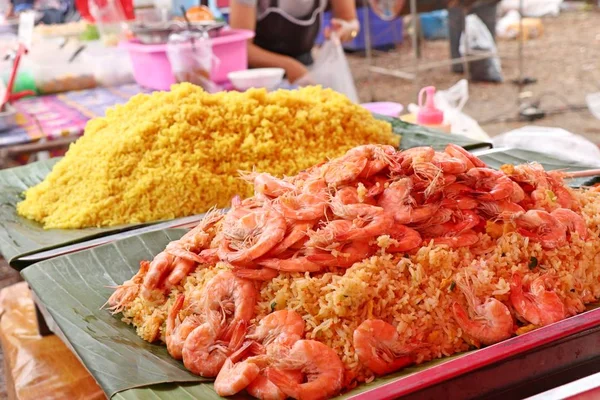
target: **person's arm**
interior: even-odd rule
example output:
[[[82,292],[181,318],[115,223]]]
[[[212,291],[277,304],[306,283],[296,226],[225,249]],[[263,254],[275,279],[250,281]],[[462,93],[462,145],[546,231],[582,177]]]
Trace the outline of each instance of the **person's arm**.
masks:
[[[325,34],[328,38],[332,30],[337,33],[341,41],[348,41],[354,39],[357,35],[360,29],[360,26],[357,17],[356,5],[355,0],[331,0],[333,15],[331,22],[331,27],[326,28]]]
[[[275,53],[261,48],[253,43],[251,38],[248,43],[248,63],[250,67],[276,67],[283,68],[286,72],[287,79],[291,82],[295,81],[306,74],[308,72],[305,66],[298,61],[288,56]],[[256,27],[256,2],[247,0],[233,0],[230,4],[230,15],[229,23],[232,28],[237,29],[245,29],[255,31]]]

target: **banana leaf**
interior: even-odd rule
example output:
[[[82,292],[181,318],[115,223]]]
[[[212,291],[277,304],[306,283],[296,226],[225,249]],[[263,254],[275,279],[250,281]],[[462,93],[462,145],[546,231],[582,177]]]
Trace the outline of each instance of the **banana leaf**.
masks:
[[[48,230],[42,228],[41,224],[19,216],[16,211],[16,204],[23,200],[23,191],[41,182],[61,158],[54,158],[49,160],[32,163],[24,166],[0,170],[0,252],[13,268],[22,268],[24,264],[19,262],[19,258],[42,251],[86,240],[143,226],[149,224],[133,224],[102,228],[92,228],[71,230],[57,229]]]
[[[164,248],[169,241],[179,238],[185,231],[172,229],[147,233],[87,250],[43,261],[28,267],[20,272],[57,325],[67,342],[109,397],[120,400],[145,399],[220,399],[209,380],[193,375],[186,371],[181,362],[171,359],[164,346],[149,344],[137,336],[133,328],[101,308],[113,291],[108,287],[117,285],[130,278],[138,269],[140,260],[150,259]],[[368,384],[363,384],[337,398],[346,399],[363,393],[366,398],[375,398],[368,391],[412,377],[423,379],[423,371],[436,378],[443,371],[459,368],[456,363],[463,357],[469,357],[468,362],[461,363],[470,366],[475,362],[480,367],[530,349],[535,342],[548,343],[548,337],[556,339],[585,329],[577,316],[553,325],[509,340],[498,345],[495,355],[487,355],[487,364],[482,364],[483,354],[496,346],[467,352],[421,364],[378,379]],[[593,315],[593,324],[600,323],[600,312]],[[246,395],[241,394],[231,398],[246,399]]]
[[[548,154],[518,149],[500,149],[478,157],[488,164],[492,168],[498,169],[505,164],[510,164],[517,165],[535,161],[541,164],[545,170],[562,170],[566,172],[572,172],[592,169],[596,169],[596,166],[591,166],[569,160],[561,159]],[[565,182],[573,187],[590,186],[600,181],[600,177],[594,177],[569,179]]]

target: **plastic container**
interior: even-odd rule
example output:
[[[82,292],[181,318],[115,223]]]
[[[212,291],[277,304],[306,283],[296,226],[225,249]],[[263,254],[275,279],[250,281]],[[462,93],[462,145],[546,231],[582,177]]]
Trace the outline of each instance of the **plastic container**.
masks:
[[[251,88],[265,88],[268,90],[273,90],[280,86],[284,76],[285,70],[281,68],[259,68],[240,71],[235,71],[228,74],[228,78],[236,89],[239,90],[244,91]]]
[[[400,117],[403,121],[423,126],[447,133],[451,133],[451,125],[444,122],[444,113],[435,106],[435,101],[434,99],[436,90],[434,86],[423,87],[419,93],[418,100],[419,109],[417,114],[410,114]]]
[[[398,118],[400,114],[404,108],[402,104],[391,102],[373,102],[369,103],[364,103],[360,105],[373,113],[379,114],[395,118]]]
[[[392,46],[403,42],[403,23],[401,17],[391,21],[386,21],[378,17],[369,6],[368,12],[369,14],[369,21],[371,33],[370,38],[372,48],[383,48]],[[343,47],[347,50],[355,51],[364,50],[366,47],[365,34],[364,7],[357,8],[357,15],[361,28],[360,32],[352,41],[343,43]],[[330,25],[332,16],[331,12],[324,12],[321,30],[316,40],[316,44],[322,44],[325,39],[323,33],[324,28]]]
[[[440,10],[427,13],[420,14],[420,19],[421,29],[425,39],[433,40],[440,39],[447,39],[449,35],[448,14],[448,10]]]
[[[83,62],[91,67],[91,71],[95,80],[98,85],[106,87],[117,86],[134,82],[133,71],[130,59],[126,50],[118,47],[104,47],[98,42],[89,42],[87,47],[81,56]]]
[[[177,83],[166,53],[166,44],[152,45],[145,45],[133,40],[120,43],[122,47],[128,50],[132,64],[134,78],[139,85],[156,90],[169,90],[171,85]],[[247,41],[254,36],[254,32],[247,30],[240,30],[230,29],[221,31],[218,37],[211,38],[213,53],[219,61],[218,66],[212,69],[210,77],[213,82],[220,84],[228,82],[227,73],[247,69]]]

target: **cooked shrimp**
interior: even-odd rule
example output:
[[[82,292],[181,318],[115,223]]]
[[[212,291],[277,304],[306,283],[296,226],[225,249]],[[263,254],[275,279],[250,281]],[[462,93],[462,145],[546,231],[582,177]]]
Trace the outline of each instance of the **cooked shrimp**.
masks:
[[[555,292],[546,290],[546,280],[551,279],[548,274],[542,275],[535,279],[531,282],[529,292],[523,290],[522,276],[516,272],[512,277],[510,299],[512,304],[515,309],[524,319],[533,324],[539,326],[544,326],[566,318],[565,306],[561,299]]]
[[[383,375],[396,371],[413,363],[413,357],[410,355],[420,346],[409,345],[405,344],[401,339],[395,327],[385,321],[377,319],[367,319],[360,324],[355,330],[353,334],[353,345],[360,362],[376,374]]]
[[[428,204],[418,207],[414,207],[408,204],[410,201],[410,193],[412,186],[410,179],[402,179],[392,183],[384,190],[379,199],[378,204],[381,207],[388,213],[392,215],[397,223],[402,224],[418,223],[432,217],[438,207],[432,204]]]
[[[403,171],[407,171],[411,170],[414,165],[418,163],[429,162],[432,160],[435,155],[435,150],[431,147],[415,147],[403,151],[399,154],[402,156],[402,161],[400,165]]]
[[[335,351],[328,346],[320,342],[312,340],[299,340],[294,345],[286,358],[275,361],[275,368],[267,368],[267,377],[287,395],[295,399],[303,400],[307,399],[313,400],[326,399],[338,393],[342,387],[344,376],[344,366]],[[305,374],[307,382],[300,384],[282,371],[299,370]]]
[[[525,211],[521,206],[517,204],[507,200],[500,200],[502,201],[488,202],[483,202],[479,203],[478,208],[482,214],[492,219],[498,217],[503,218],[507,218],[517,213],[524,213]]]
[[[224,227],[223,233],[224,237],[219,248],[219,255],[222,260],[227,261],[233,264],[246,264],[270,251],[273,248],[282,240],[286,232],[286,223],[285,219],[278,211],[271,209],[262,209],[254,211],[248,215],[248,218],[240,219],[236,225]]]
[[[150,263],[147,261],[141,261],[139,270],[133,277],[122,284],[115,287],[115,292],[111,295],[106,303],[101,307],[103,308],[107,303],[109,306],[111,313],[116,314],[121,312],[134,301],[136,297],[137,297],[146,274],[148,272]]]
[[[395,241],[385,249],[389,253],[405,252],[413,249],[420,246],[422,242],[421,235],[415,230],[400,224],[394,224],[390,229],[388,233],[391,239]]]
[[[513,215],[512,219],[517,225],[518,231],[521,235],[529,237],[541,243],[544,248],[551,249],[564,245],[566,242],[566,227],[556,218],[547,212],[540,210],[530,210],[525,213],[518,213]]]
[[[395,155],[396,151],[393,146],[385,145],[371,145],[364,145],[355,147],[349,150],[344,157],[354,158],[355,157],[363,157],[367,159],[367,162],[359,177],[363,178],[367,178],[377,174],[394,162],[393,157]]]
[[[453,305],[453,310],[454,316],[458,324],[464,332],[485,345],[493,344],[508,338],[512,335],[513,329],[513,319],[507,306],[498,300],[492,297],[489,298],[482,304],[474,294],[468,283],[467,278],[460,276],[455,281],[457,285],[464,295],[467,301],[472,318],[467,314],[461,305],[457,301]]]
[[[259,265],[275,270],[285,272],[317,272],[322,269],[321,265],[311,261],[308,257],[304,256],[292,257],[294,258],[284,259],[276,258],[268,259],[257,261]]]
[[[365,168],[368,162],[367,158],[360,156],[356,156],[352,157],[346,157],[340,158],[330,161],[325,170],[324,176],[326,183],[336,186],[351,182],[356,180]]]
[[[380,207],[379,210],[372,213],[366,212],[365,214],[361,214],[353,220],[353,224],[351,228],[345,232],[339,233],[338,238],[343,241],[350,241],[370,239],[381,235],[387,233],[394,223],[394,219],[390,214],[386,213]]]
[[[339,241],[339,236],[349,231],[353,226],[353,222],[348,220],[338,220],[330,221],[325,225],[316,231],[308,231],[309,240],[306,243],[306,247],[310,247],[325,248],[331,245],[337,241]]]
[[[263,268],[236,268],[232,271],[237,277],[252,280],[265,281],[269,281],[273,279],[279,275],[279,271],[269,268]]]
[[[363,260],[371,255],[372,251],[371,247],[367,241],[354,241],[342,245],[341,249],[328,251],[324,250],[316,250],[306,258],[311,262],[313,262],[320,266],[345,268],[349,268],[355,263]]]
[[[154,257],[144,278],[142,286],[142,296],[145,298],[150,298],[152,289],[153,290],[159,289],[162,283],[163,278],[172,270],[173,263],[176,258],[164,251]]]
[[[468,230],[458,234],[450,236],[437,237],[433,239],[435,245],[446,245],[452,248],[465,247],[469,247],[479,242],[479,236],[473,230]]]
[[[320,197],[307,193],[303,193],[298,195],[282,196],[278,198],[276,203],[284,217],[291,219],[304,221],[309,220],[315,220],[324,216],[327,205],[327,201]]]
[[[569,209],[564,208],[560,208],[551,212],[551,215],[559,221],[566,227],[568,231],[572,233],[576,233],[582,240],[586,240],[588,235],[587,226],[585,221],[582,216],[573,211]]]
[[[278,255],[282,253],[295,244],[301,240],[307,237],[309,230],[314,226],[316,221],[299,222],[295,221],[290,221],[287,228],[286,235],[283,240],[270,251],[269,254],[274,256]]]
[[[254,190],[255,194],[260,194],[272,197],[278,197],[286,193],[295,191],[297,190],[295,185],[282,179],[279,179],[267,173],[241,173],[241,178],[254,184]]]
[[[244,362],[234,363],[229,357],[224,363],[214,381],[214,389],[219,396],[231,396],[243,390],[252,382],[257,378],[260,372],[260,367],[254,363],[248,362]]]
[[[461,212],[452,213],[451,220],[440,224],[432,224],[425,228],[421,229],[421,233],[429,237],[448,236],[454,236],[466,231],[470,230],[477,226],[480,223],[481,219],[477,213],[469,210],[459,211]]]
[[[165,250],[172,255],[188,259],[202,264],[203,260],[204,259],[195,257],[200,251],[209,247],[211,241],[214,236],[208,231],[212,228],[220,221],[221,221],[224,215],[221,210],[211,209],[205,215],[199,224],[186,233],[179,239],[168,244]]]
[[[256,340],[260,342],[265,346],[269,346],[273,343],[281,344],[291,346],[304,335],[305,323],[302,317],[296,312],[292,310],[278,310],[262,318],[253,333],[246,336],[247,339]]]
[[[503,173],[489,168],[476,168],[468,169],[467,174],[461,175],[467,184],[476,190],[470,193],[481,200],[492,201],[503,200],[510,197],[514,191],[513,182],[510,178]]]
[[[526,195],[525,191],[523,189],[518,183],[513,181],[513,191],[510,197],[509,196],[509,201],[515,203],[519,203],[525,199]]]
[[[193,373],[206,377],[216,377],[226,360],[231,351],[226,343],[219,341],[222,331],[222,325],[218,322],[220,318],[217,313],[211,312],[207,314],[208,321],[195,328],[187,337],[184,343],[182,353],[182,357],[185,367]],[[217,321],[211,322],[212,318]]]
[[[284,393],[264,375],[259,374],[257,378],[246,387],[246,391],[253,397],[263,400],[285,400],[288,396]],[[287,376],[291,381],[301,385],[303,378],[303,374],[299,371],[280,371]]]
[[[178,296],[175,302],[169,311],[166,323],[165,337],[165,341],[169,354],[174,358],[179,360],[182,359],[182,352],[185,341],[189,335],[195,328],[201,324],[200,316],[196,315],[190,315],[181,322],[179,318],[179,314],[183,307],[185,297],[183,294]]]
[[[165,280],[165,286],[168,290],[176,286],[193,271],[197,264],[195,262],[185,258],[177,257],[174,261],[172,265],[172,270],[169,274]]]
[[[463,160],[466,164],[468,170],[475,167],[482,168],[488,167],[481,159],[470,153],[463,148],[457,145],[450,143],[445,147],[445,152],[451,156]]]
[[[205,310],[215,311],[226,316],[233,312],[233,319],[229,326],[231,326],[236,322],[249,322],[254,316],[254,309],[258,295],[258,292],[252,281],[236,277],[232,271],[224,270],[216,275],[210,280],[206,284],[203,290],[203,298]],[[233,310],[230,309],[233,305]]]
[[[436,166],[440,168],[445,174],[451,174],[455,175],[463,173],[467,171],[468,167],[467,162],[460,158],[457,158],[450,155],[448,153],[436,152],[431,162]]]

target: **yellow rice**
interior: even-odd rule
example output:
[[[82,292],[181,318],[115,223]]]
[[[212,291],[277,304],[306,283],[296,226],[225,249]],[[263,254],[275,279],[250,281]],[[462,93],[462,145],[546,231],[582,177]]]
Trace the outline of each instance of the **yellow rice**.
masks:
[[[250,196],[253,188],[238,178],[238,171],[255,169],[277,175],[292,175],[315,164],[340,155],[360,144],[377,143],[398,145],[399,137],[392,134],[390,124],[374,119],[370,113],[338,93],[318,87],[309,87],[294,91],[281,90],[271,93],[255,89],[244,93],[232,92],[209,94],[190,84],[174,85],[171,91],[135,96],[127,104],[108,110],[105,117],[92,120],[88,123],[84,136],[71,146],[68,152],[43,182],[25,192],[26,199],[17,206],[18,213],[43,224],[45,228],[72,228],[95,227],[169,219],[201,213],[213,206],[225,207],[234,195]]]
[[[453,302],[457,301],[466,306],[465,297],[454,283],[457,275],[471,270],[473,293],[480,299],[494,297],[508,304],[511,274],[517,270],[531,278],[552,269],[558,278],[553,289],[565,304],[569,315],[583,311],[583,303],[596,302],[600,294],[600,192],[580,190],[574,192],[582,207],[582,214],[592,234],[586,243],[574,235],[566,246],[553,250],[548,250],[514,232],[503,234],[493,246],[493,238],[482,233],[480,243],[494,247],[484,256],[475,255],[469,248],[450,249],[441,246],[425,245],[413,256],[394,256],[383,253],[356,264],[349,269],[317,275],[283,274],[269,282],[261,284],[256,322],[273,310],[292,309],[300,313],[306,322],[306,338],[319,340],[336,350],[346,368],[349,383],[373,380],[373,374],[361,366],[352,344],[353,331],[364,319],[379,318],[393,323],[406,343],[414,341],[431,345],[417,351],[416,363],[451,355],[481,344],[465,336],[450,312]],[[171,293],[169,302],[157,308],[139,298],[124,313],[127,323],[136,318],[145,324],[136,324],[140,336],[148,340],[156,334],[164,335],[164,319],[173,299],[178,293],[185,292],[187,301],[192,305],[205,283],[221,269],[226,268],[223,263],[211,268],[199,269],[187,278],[183,285]],[[537,267],[529,268],[533,256],[538,260]],[[533,326],[525,326],[520,332],[531,330]],[[154,320],[148,317],[153,314],[161,316]]]

